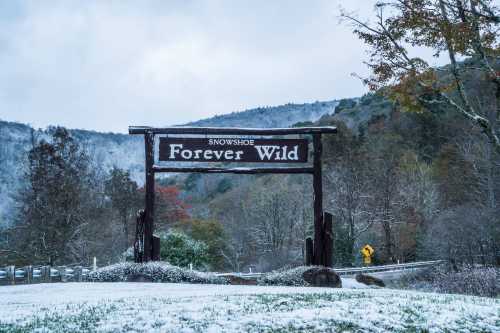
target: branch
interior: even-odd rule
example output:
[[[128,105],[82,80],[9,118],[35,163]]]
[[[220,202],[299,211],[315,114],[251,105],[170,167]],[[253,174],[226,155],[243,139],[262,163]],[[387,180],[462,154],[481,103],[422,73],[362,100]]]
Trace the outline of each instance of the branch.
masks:
[[[447,101],[447,103],[453,107],[463,115],[470,120],[474,122],[479,125],[483,132],[490,140],[494,146],[497,152],[500,153],[500,138],[495,132],[490,123],[487,119],[477,114],[472,114],[468,112],[463,108],[455,102],[448,96],[442,92],[439,92],[439,95]]]
[[[466,108],[468,113],[477,114],[470,103],[464,87],[460,72],[458,70],[455,53],[454,47],[450,37],[448,36],[446,32],[442,32],[446,43],[450,61],[453,76],[457,85],[458,92],[461,99]],[[443,0],[439,0],[439,3],[443,20],[447,26],[451,26],[446,10],[445,5]]]
[[[352,21],[362,27],[376,34],[382,35],[382,33],[372,28],[365,23],[364,23],[352,16],[342,13],[340,16]]]
[[[451,3],[447,3],[447,6],[451,7],[455,9],[460,12],[477,15],[478,16],[491,23],[500,23],[500,16],[495,14],[488,6],[484,1],[480,0],[476,0],[481,6],[482,10],[487,14],[476,12],[478,13],[474,14],[473,11],[463,7],[463,5],[460,0],[458,0],[456,4]]]
[[[359,26],[379,36],[386,37],[388,38],[390,42],[394,45],[399,54],[407,63],[411,68],[411,70],[416,71],[416,69],[413,63],[402,46],[400,46],[392,35],[387,29],[384,24],[382,14],[378,14],[377,16],[379,19],[378,25],[382,29],[381,31],[371,27],[367,24],[361,21],[354,17],[344,13],[342,13],[341,16],[353,22]],[[409,69],[401,65],[397,65],[397,67],[407,70]],[[389,62],[394,65],[394,61],[392,59],[388,59]]]

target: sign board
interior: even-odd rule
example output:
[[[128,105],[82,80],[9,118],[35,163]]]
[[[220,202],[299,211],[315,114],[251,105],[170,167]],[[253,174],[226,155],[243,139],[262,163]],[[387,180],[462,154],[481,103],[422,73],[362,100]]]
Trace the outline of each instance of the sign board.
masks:
[[[308,141],[305,139],[257,139],[220,137],[216,138],[177,138],[161,137],[159,144],[159,161],[165,161],[188,162],[237,162],[284,163],[303,163],[307,162],[308,154]]]
[[[361,252],[363,256],[364,265],[365,264],[371,264],[372,261],[371,258],[374,253],[374,249],[368,244],[362,248]]]
[[[364,256],[372,256],[374,252],[374,249],[368,244],[364,246],[361,251]]]

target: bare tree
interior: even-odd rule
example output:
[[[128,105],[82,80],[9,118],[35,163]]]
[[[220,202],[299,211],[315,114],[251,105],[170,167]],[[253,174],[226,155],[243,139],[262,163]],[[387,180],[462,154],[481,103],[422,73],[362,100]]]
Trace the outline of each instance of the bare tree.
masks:
[[[336,217],[334,228],[337,232],[333,235],[336,241],[334,261],[348,266],[354,262],[355,244],[360,235],[369,229],[374,221],[373,215],[369,210],[368,204],[370,195],[367,174],[367,165],[370,161],[362,148],[363,142],[350,130],[343,123],[337,124],[338,130],[337,135],[330,137],[325,143],[327,167],[325,169],[325,191],[327,199],[327,209],[333,213]]]
[[[297,237],[297,229],[299,229],[299,224],[303,222],[303,205],[300,204],[301,199],[300,192],[294,191],[294,187],[282,182],[274,184],[270,189],[264,191],[259,187],[254,187],[244,207],[244,213],[246,217],[251,222],[251,226],[252,237],[258,250],[266,259],[269,268],[275,268],[293,261],[302,261],[302,245],[304,240]]]

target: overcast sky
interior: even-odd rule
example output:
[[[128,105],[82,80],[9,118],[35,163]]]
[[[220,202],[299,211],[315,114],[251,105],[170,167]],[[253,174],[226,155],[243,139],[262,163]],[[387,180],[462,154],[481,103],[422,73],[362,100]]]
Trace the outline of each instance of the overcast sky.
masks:
[[[55,125],[104,131],[126,132],[128,125],[171,125],[260,106],[278,105],[290,102],[309,102],[359,96],[366,92],[366,88],[351,73],[367,73],[362,61],[366,59],[362,43],[353,36],[349,27],[338,22],[339,4],[365,15],[370,14],[374,0],[245,1],[191,0],[167,1],[90,1],[23,1],[0,1],[0,119],[28,123],[36,127]]]

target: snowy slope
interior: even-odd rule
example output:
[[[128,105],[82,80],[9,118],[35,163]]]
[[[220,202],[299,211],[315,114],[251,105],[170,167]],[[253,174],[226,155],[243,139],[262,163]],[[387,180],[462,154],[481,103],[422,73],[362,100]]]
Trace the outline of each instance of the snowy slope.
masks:
[[[0,229],[10,222],[14,202],[12,197],[18,190],[23,171],[19,166],[22,161],[26,159],[26,152],[31,148],[31,132],[38,136],[43,135],[42,130],[36,130],[27,125],[0,120]],[[210,118],[187,124],[194,126],[218,126],[225,127],[229,126],[252,127],[288,127],[298,122],[309,121],[315,121],[324,115],[333,113],[338,101],[321,102],[300,104],[290,104],[273,107],[257,108]],[[144,148],[141,136],[131,136],[126,134],[104,133],[82,130],[71,130],[71,134],[89,151],[95,162],[109,169],[114,166],[129,170],[134,180],[141,184],[144,178]],[[158,126],[162,124],[130,124],[134,125],[144,125]]]
[[[500,300],[486,298],[379,289],[346,289],[204,285],[145,283],[66,283],[0,287],[0,331],[38,331],[49,332],[58,331],[87,332],[91,331],[106,332],[340,332],[500,332]]]
[[[200,126],[237,127],[289,127],[298,122],[310,121],[312,122],[316,121],[325,115],[330,115],[334,113],[336,107],[340,102],[336,100],[331,101],[319,102],[312,103],[296,104],[289,103],[285,105],[269,107],[262,107],[213,117],[186,124],[192,126]]]

